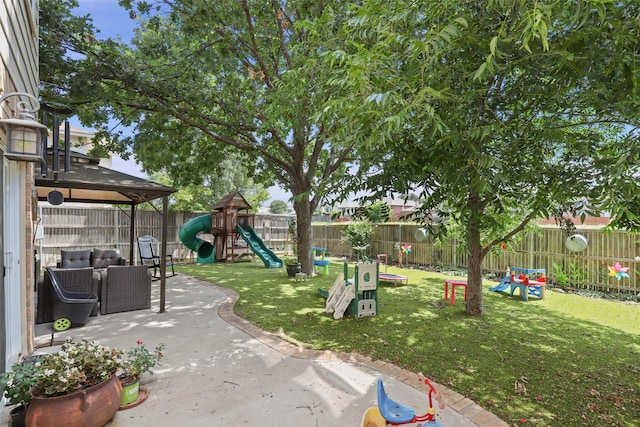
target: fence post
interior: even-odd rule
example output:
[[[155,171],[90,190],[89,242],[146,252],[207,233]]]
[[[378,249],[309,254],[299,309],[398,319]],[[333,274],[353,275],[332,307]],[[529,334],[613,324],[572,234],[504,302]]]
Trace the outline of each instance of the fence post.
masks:
[[[528,268],[536,268],[534,262],[534,253],[535,249],[534,244],[534,233],[532,232],[528,234],[530,238],[529,241],[529,259],[530,259]]]
[[[323,226],[324,242],[323,246],[326,248],[328,247],[328,224],[324,224]]]
[[[454,266],[457,266],[458,265],[457,256],[457,238],[454,238],[452,242],[452,262]]]

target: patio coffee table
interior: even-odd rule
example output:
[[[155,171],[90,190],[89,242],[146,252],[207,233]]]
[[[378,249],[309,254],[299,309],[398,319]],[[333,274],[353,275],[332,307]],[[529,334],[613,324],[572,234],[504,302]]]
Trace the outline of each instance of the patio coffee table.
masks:
[[[394,287],[396,284],[396,282],[404,282],[404,284],[408,284],[408,277],[406,276],[388,273],[379,273],[378,276],[379,280],[384,281],[389,281],[394,283]]]

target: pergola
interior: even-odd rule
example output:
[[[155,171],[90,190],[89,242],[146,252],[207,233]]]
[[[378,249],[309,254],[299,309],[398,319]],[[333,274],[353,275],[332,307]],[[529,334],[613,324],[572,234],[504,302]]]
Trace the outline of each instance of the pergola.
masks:
[[[166,283],[166,274],[168,197],[178,190],[154,182],[109,169],[99,165],[99,159],[72,152],[66,158],[62,151],[55,159],[51,151],[47,155],[47,161],[42,165],[40,173],[36,172],[35,185],[39,201],[50,201],[63,195],[65,202],[95,203],[125,205],[130,206],[131,223],[130,228],[130,252],[129,257],[130,263],[134,258],[134,242],[136,205],[162,198],[162,230],[160,262],[161,266],[160,289],[160,313],[165,312]],[[59,167],[63,160],[65,168]]]

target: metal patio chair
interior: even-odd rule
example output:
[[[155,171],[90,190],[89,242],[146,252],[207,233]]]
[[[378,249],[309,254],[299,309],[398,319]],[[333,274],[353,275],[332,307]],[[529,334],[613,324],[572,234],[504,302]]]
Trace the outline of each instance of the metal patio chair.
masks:
[[[160,269],[161,259],[159,254],[158,256],[159,250],[160,242],[152,236],[143,236],[137,238],[138,247],[141,263],[149,268],[154,270],[153,277],[157,279],[159,277],[157,273]],[[176,275],[174,268],[174,264],[172,255],[167,254],[166,258],[167,276],[165,277],[172,277]],[[170,266],[171,270],[171,275],[168,270]]]

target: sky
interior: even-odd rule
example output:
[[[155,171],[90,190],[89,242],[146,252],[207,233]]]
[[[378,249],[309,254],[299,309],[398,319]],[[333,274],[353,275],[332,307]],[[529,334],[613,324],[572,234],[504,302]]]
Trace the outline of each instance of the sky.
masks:
[[[118,38],[125,42],[130,41],[133,35],[133,31],[136,24],[135,20],[130,18],[128,11],[122,7],[118,5],[118,0],[78,0],[79,7],[73,10],[74,15],[83,16],[88,14],[92,17],[94,26],[99,30],[98,38]],[[140,165],[136,164],[135,160],[125,161],[119,158],[113,158],[113,169],[132,175],[145,178],[148,176],[142,172]],[[291,195],[290,193],[278,187],[272,187],[268,189],[271,197],[263,206],[268,207],[272,200],[281,200],[287,202]],[[71,120],[71,124],[75,126],[84,127],[76,120]]]

